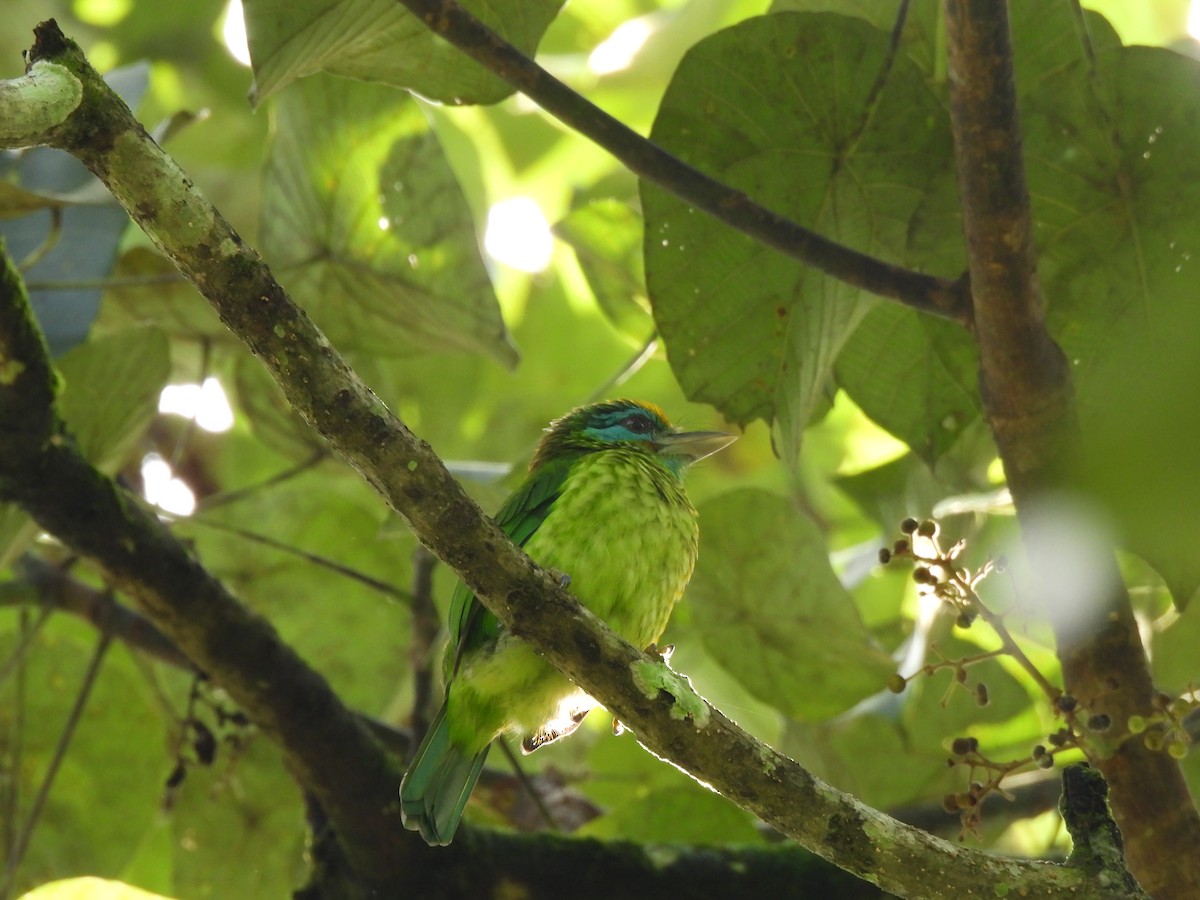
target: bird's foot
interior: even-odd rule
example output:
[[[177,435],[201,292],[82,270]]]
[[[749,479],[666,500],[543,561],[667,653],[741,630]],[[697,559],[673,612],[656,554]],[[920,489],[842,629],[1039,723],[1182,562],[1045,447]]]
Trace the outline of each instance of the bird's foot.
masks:
[[[547,570],[552,577],[557,581],[559,586],[563,589],[568,589],[572,581],[571,576],[559,570],[552,568],[548,568]]]
[[[658,647],[657,643],[653,642],[645,648],[645,653],[658,657],[664,664],[668,664],[674,652],[675,648],[675,644],[668,644],[661,648]]]
[[[590,707],[576,712],[566,724],[561,722],[545,726],[533,734],[525,736],[522,742],[522,752],[527,755],[546,745],[569,735],[578,728],[590,711]]]

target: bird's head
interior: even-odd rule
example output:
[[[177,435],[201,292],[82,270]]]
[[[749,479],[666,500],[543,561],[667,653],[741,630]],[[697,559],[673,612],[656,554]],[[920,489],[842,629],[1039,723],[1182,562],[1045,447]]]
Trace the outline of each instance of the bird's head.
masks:
[[[736,435],[719,432],[680,432],[673,428],[662,411],[652,404],[629,400],[616,400],[581,406],[551,423],[539,444],[531,465],[531,470],[556,459],[616,448],[626,448],[651,455],[678,476],[690,464],[720,450],[736,439]]]

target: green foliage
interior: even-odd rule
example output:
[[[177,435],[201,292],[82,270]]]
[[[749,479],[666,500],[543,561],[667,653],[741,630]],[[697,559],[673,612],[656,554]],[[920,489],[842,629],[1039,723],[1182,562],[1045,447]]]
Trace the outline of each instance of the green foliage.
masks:
[[[791,718],[802,720],[830,718],[877,690],[893,668],[889,657],[868,639],[855,606],[831,570],[817,526],[784,498],[756,490],[740,490],[723,494],[700,508],[703,522],[700,561],[689,597],[693,608],[692,624],[711,655],[754,695]]]
[[[882,93],[876,96],[874,76],[884,68],[888,50],[887,35],[858,21],[838,16],[785,14],[747,20],[694,45],[675,74],[655,122],[652,138],[691,164],[827,236],[895,262],[903,259],[907,225],[930,179],[949,176],[949,135],[936,98],[908,60],[896,60]],[[791,460],[827,386],[837,353],[874,302],[853,289],[776,253],[696,212],[646,181],[642,186],[646,220],[646,272],[656,318],[680,384],[695,398],[710,402],[738,424],[762,417],[777,424],[783,457]]]
[[[407,89],[431,99],[454,104],[498,101],[512,91],[506,84],[476,64],[465,60],[412,16],[391,0],[300,0],[248,0],[244,5],[255,73],[255,99],[259,103],[296,79],[321,71]],[[532,51],[562,4],[557,0],[502,0],[498,2],[467,2],[462,5],[527,53]]]
[[[211,110],[166,143],[377,393],[449,461],[522,465],[545,422],[596,394],[652,399],[688,428],[748,426],[742,440],[692,473],[689,489],[701,512],[701,554],[694,580],[665,637],[680,644],[672,663],[722,710],[832,782],[879,806],[931,802],[966,785],[966,772],[945,766],[949,740],[970,733],[996,758],[1020,758],[1060,724],[1023,671],[994,659],[969,666],[968,688],[986,682],[988,706],[953,684],[950,668],[919,675],[919,665],[990,652],[997,643],[981,621],[963,631],[922,609],[906,567],[872,565],[904,515],[927,516],[941,503],[945,530],[966,539],[969,563],[1020,550],[996,504],[995,449],[982,424],[974,340],[961,327],[865,296],[696,212],[513,98],[483,110],[455,103],[501,101],[511,89],[440,41],[391,0],[246,0],[258,114],[244,100],[250,81],[214,38],[220,4],[133,4],[119,21],[92,27],[86,0],[19,0],[0,45],[10,78],[34,23],[52,13],[94,58],[113,65],[151,58],[146,125],[186,108]],[[1047,319],[1072,362],[1084,413],[1088,482],[1144,565],[1127,566],[1162,688],[1177,694],[1196,684],[1197,570],[1194,448],[1200,419],[1191,269],[1200,258],[1196,225],[1200,65],[1163,48],[1127,47],[1102,17],[1087,14],[1095,72],[1067,2],[1011,3],[1020,101]],[[824,235],[892,262],[957,279],[965,263],[948,126],[945,52],[936,0],[914,0],[896,59],[887,61],[895,5],[863,0],[786,0],[761,17],[747,4],[507,1],[465,4],[529,52],[544,38],[547,66],[685,160]],[[156,451],[197,491],[199,515],[172,525],[198,556],[364,713],[404,723],[413,700],[409,598],[414,539],[352,470],[319,455],[323,445],[194,291],[145,240],[114,225],[104,237],[121,251],[88,339],[59,360],[64,416],[89,456],[136,487],[141,457]],[[169,810],[160,801],[178,747],[191,677],[114,645],[17,878],[18,890],[82,871],[179,897],[281,897],[304,880],[304,813],[298,792],[266,738],[253,737],[240,755],[224,744],[213,767],[192,764]],[[604,811],[584,831],[651,842],[740,843],[762,840],[748,816],[609,730],[597,711],[575,736],[522,762],[569,773],[569,785]],[[94,628],[57,612],[0,689],[0,786],[17,761],[15,807],[0,788],[0,835],[11,836],[46,770],[95,640]],[[480,253],[487,207],[516,194],[536,198],[561,241],[548,271],[527,276]],[[214,435],[155,410],[161,385],[216,376],[237,416],[233,431]],[[642,16],[656,29],[625,73],[592,73],[586,55],[619,24]],[[6,568],[25,550],[59,561],[23,513],[0,507],[0,543]],[[1040,622],[1010,615],[1009,626],[1047,678],[1058,677]],[[0,672],[21,639],[23,599],[0,595]],[[13,182],[0,183],[0,206],[20,214],[50,201]],[[985,582],[986,602],[1005,611],[1022,598],[1005,576]],[[914,641],[919,652],[904,694],[883,689]],[[631,371],[627,360],[657,332],[662,349]],[[506,484],[467,484],[494,511]],[[454,579],[439,569],[433,598],[444,614]],[[76,896],[94,884],[46,885],[45,897]],[[989,801],[987,816],[1006,822],[1005,804]]]
[[[287,288],[335,342],[350,352],[381,357],[449,347],[485,351],[506,364],[516,363],[476,244],[474,223],[455,178],[415,99],[394,90],[316,75],[296,85],[275,105],[275,133],[265,184],[263,236],[264,253]]]

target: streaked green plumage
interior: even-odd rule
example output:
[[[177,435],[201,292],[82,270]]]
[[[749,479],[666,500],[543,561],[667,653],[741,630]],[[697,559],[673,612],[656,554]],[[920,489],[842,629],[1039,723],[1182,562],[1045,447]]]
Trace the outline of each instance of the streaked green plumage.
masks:
[[[694,566],[697,544],[696,512],[683,491],[682,474],[688,464],[725,446],[733,436],[707,432],[676,434],[658,409],[629,400],[583,406],[551,424],[534,455],[529,476],[496,515],[497,524],[538,563],[569,575],[571,592],[634,646],[644,647],[658,640]],[[449,844],[493,739],[503,732],[524,735],[527,753],[570,732],[595,703],[526,644],[509,635],[461,582],[452,600],[446,665],[447,697],[416,754],[400,789],[405,826],[418,830],[430,844]]]

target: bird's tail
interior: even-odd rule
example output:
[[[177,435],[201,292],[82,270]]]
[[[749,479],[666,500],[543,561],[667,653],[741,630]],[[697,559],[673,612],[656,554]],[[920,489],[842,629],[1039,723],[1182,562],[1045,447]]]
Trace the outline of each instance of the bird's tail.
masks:
[[[490,745],[473,756],[451,741],[446,716],[446,704],[443,704],[429,728],[401,783],[400,790],[402,822],[407,829],[419,831],[426,842],[432,845],[446,845],[451,842],[469,797],[478,779]]]

